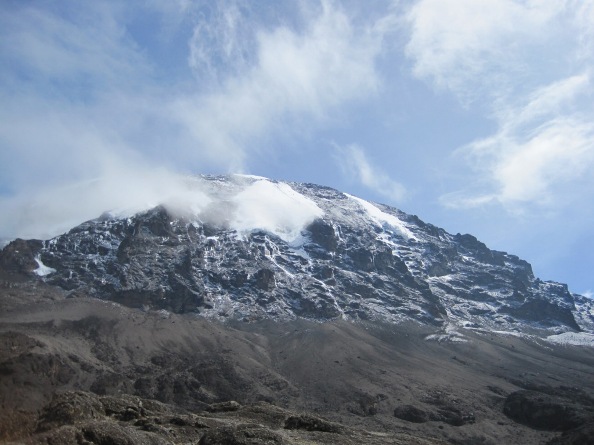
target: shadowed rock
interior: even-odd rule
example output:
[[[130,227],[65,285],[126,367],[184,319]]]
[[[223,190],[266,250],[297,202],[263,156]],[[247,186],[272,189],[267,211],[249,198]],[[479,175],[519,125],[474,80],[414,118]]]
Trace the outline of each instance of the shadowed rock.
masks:
[[[515,421],[538,429],[557,431],[565,431],[582,425],[586,422],[587,414],[582,407],[576,405],[567,400],[540,392],[528,390],[520,390],[511,394],[506,398],[503,410],[504,414]],[[591,418],[594,413],[590,413]]]
[[[394,411],[394,416],[402,420],[415,423],[423,423],[429,421],[429,416],[427,412],[423,410],[412,405],[401,405],[403,406],[396,407]]]
[[[286,419],[284,427],[285,429],[296,430],[319,431],[323,432],[340,433],[343,429],[341,426],[336,424],[314,416],[303,414],[304,415],[292,416]]]

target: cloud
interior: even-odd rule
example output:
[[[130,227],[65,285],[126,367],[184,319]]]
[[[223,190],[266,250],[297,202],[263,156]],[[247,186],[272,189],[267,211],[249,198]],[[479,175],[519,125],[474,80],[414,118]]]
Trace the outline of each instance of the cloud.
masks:
[[[64,13],[57,7],[44,9],[30,3],[3,4],[0,30],[0,80],[0,100],[3,105],[0,109],[0,193],[14,193],[20,190],[91,178],[101,174],[119,159],[121,163],[137,161],[138,151],[134,149],[124,130],[130,131],[138,120],[138,113],[130,111],[150,78],[151,68],[144,56],[138,51],[117,22],[119,11],[94,3],[84,8],[73,8]]]
[[[463,192],[442,196],[442,202],[452,207],[473,207],[495,202],[517,209],[519,205],[528,204],[550,207],[567,200],[576,186],[584,191],[593,186],[590,173],[594,165],[594,124],[589,113],[584,113],[577,102],[590,99],[592,87],[589,75],[581,74],[548,85],[532,93],[521,106],[512,106],[498,111],[499,129],[493,136],[475,141],[460,150],[458,154],[463,157],[482,178],[478,186],[488,190],[484,193]]]
[[[2,8],[0,49],[3,60],[8,66],[2,73],[5,80],[12,82],[24,82],[37,87],[35,92],[41,95],[50,96],[59,92],[61,87],[66,85],[79,88],[70,92],[70,97],[78,99],[88,99],[88,94],[100,89],[119,87],[133,88],[134,84],[132,79],[148,75],[150,67],[142,55],[126,38],[125,31],[117,22],[118,11],[99,4],[88,5],[84,8],[74,8],[66,17],[58,15],[58,10],[36,8],[32,4]]]
[[[46,239],[64,232],[85,221],[99,217],[103,212],[112,212],[121,216],[133,215],[137,212],[149,209],[161,204],[166,204],[174,210],[183,206],[185,211],[198,213],[210,203],[210,198],[191,180],[183,176],[145,165],[125,166],[117,164],[110,169],[109,173],[95,179],[83,180],[56,187],[32,190],[10,197],[0,197],[0,229],[0,238],[12,239],[16,237]]]
[[[519,143],[512,141],[511,146],[496,164],[494,170],[494,177],[500,186],[498,198],[502,202],[518,201],[535,202],[548,204],[556,201],[557,189],[561,188],[565,182],[573,182],[591,172],[594,155],[594,126],[588,122],[581,122],[571,119],[562,119],[552,121],[541,127],[528,139]]]
[[[323,216],[323,211],[311,200],[292,189],[289,185],[282,183],[274,183],[267,180],[257,180],[242,190],[229,201],[235,203],[235,208],[228,216],[230,226],[239,232],[249,232],[254,229],[260,229],[274,233],[282,239],[290,243],[297,242],[302,238],[301,231],[316,218]]]
[[[198,23],[194,25],[191,38],[188,43],[189,48],[188,63],[197,78],[203,82],[220,82],[231,75],[235,76],[240,75],[241,71],[248,68],[254,56],[253,51],[257,44],[256,39],[254,18],[250,17],[249,5],[231,1],[221,1],[212,4],[206,11],[201,14]]]
[[[477,95],[497,95],[500,89],[513,88],[514,79],[531,76],[530,58],[552,48],[547,37],[555,33],[551,23],[563,10],[565,2],[522,1],[510,0],[487,0],[479,2],[471,0],[421,0],[412,6],[406,18],[410,28],[410,38],[406,47],[406,53],[413,63],[413,72],[417,77],[434,83],[437,87],[452,91],[465,100],[477,100]]]
[[[110,2],[80,5],[44,3],[5,3],[0,6],[0,102],[0,213],[16,218],[2,217],[0,237],[15,231],[27,207],[43,208],[49,224],[61,213],[66,221],[89,219],[99,206],[110,208],[119,203],[115,189],[106,186],[86,188],[79,184],[103,184],[107,179],[127,190],[145,186],[150,173],[165,168],[180,172],[245,170],[267,140],[297,137],[333,120],[348,103],[376,95],[381,81],[375,65],[390,25],[385,19],[356,21],[337,3],[330,1],[300,3],[299,19],[267,16],[266,24],[247,2],[191,3],[181,0],[175,3],[149,2],[147,8]],[[184,53],[179,67],[158,65],[163,52]],[[147,31],[159,38],[162,28],[167,28],[168,38],[145,48]],[[79,205],[83,190],[87,191],[98,206]],[[122,174],[138,184],[116,180]],[[48,197],[64,195],[62,204]]]
[[[145,160],[182,169],[230,171],[246,170],[248,159],[259,154],[264,140],[281,136],[291,138],[332,120],[347,103],[376,94],[380,81],[375,65],[387,27],[384,19],[369,23],[355,24],[346,12],[334,2],[324,1],[302,8],[299,27],[278,21],[264,25],[256,20],[247,3],[229,2],[215,4],[178,2],[166,8],[153,1],[150,7],[172,23],[194,22],[191,32],[182,42],[188,51],[186,77],[168,84],[160,78],[170,70],[154,65],[149,49],[140,47],[126,26],[132,15],[124,6],[117,7],[110,3],[66,10],[29,6],[7,8],[2,31],[2,87],[4,136],[10,143],[3,144],[1,157],[9,163],[39,170],[48,164],[53,154],[67,160],[64,168],[55,162],[53,167],[64,172],[66,181],[76,171],[96,170],[96,160],[105,157],[113,158],[122,152],[139,153]],[[132,18],[141,21],[145,10]],[[25,176],[28,168],[21,168],[19,174]]]
[[[366,187],[393,202],[399,202],[403,200],[406,195],[406,190],[404,186],[396,181],[392,180],[385,172],[371,164],[362,148],[356,145],[350,145],[345,147],[341,147],[335,146],[336,150],[335,158],[344,172],[345,176],[353,177]]]
[[[47,190],[41,190],[26,197],[0,198],[0,208],[5,209],[0,215],[0,225],[3,229],[2,236],[7,239],[18,237],[26,238],[47,239],[60,234],[81,223],[98,217],[105,212],[118,217],[128,217],[161,205],[174,214],[229,227],[243,234],[256,230],[263,230],[273,233],[288,242],[300,242],[302,229],[316,218],[322,216],[323,212],[313,201],[298,193],[286,184],[272,182],[264,179],[246,178],[240,175],[232,176],[222,192],[219,183],[196,177],[185,176],[145,166],[137,166],[111,170],[111,175]]]
[[[332,114],[347,103],[376,94],[380,81],[375,66],[376,59],[380,53],[385,27],[371,25],[355,26],[347,14],[333,2],[324,1],[316,11],[306,10],[303,29],[296,29],[283,25],[259,30],[250,36],[247,30],[251,23],[244,23],[239,8],[228,9],[212,23],[196,25],[191,43],[191,64],[197,70],[214,73],[220,84],[212,93],[202,93],[177,98],[170,109],[173,116],[183,123],[189,137],[198,143],[201,155],[214,160],[224,157],[235,171],[245,166],[247,156],[258,152],[262,140],[274,134],[296,135],[332,119]],[[245,44],[253,39],[253,55],[246,55]]]
[[[405,51],[411,61],[414,75],[439,89],[451,92],[466,106],[485,110],[491,117],[497,128],[493,134],[479,138],[456,151],[456,156],[471,170],[463,189],[443,195],[440,200],[448,207],[467,208],[496,204],[518,213],[531,209],[550,210],[562,203],[570,201],[576,190],[589,191],[594,185],[589,174],[594,164],[594,112],[591,107],[593,91],[591,77],[594,67],[592,40],[594,27],[589,20],[594,10],[594,1],[579,2],[569,1],[555,2],[504,0],[489,0],[478,3],[471,0],[421,0],[411,7],[406,18],[411,32]]]
[[[513,131],[525,126],[540,125],[544,120],[549,119],[553,116],[562,116],[576,112],[576,101],[585,99],[592,87],[590,75],[586,73],[581,73],[555,81],[528,94],[528,98],[523,98],[524,104],[514,105],[499,104],[496,109],[497,117],[506,131]]]

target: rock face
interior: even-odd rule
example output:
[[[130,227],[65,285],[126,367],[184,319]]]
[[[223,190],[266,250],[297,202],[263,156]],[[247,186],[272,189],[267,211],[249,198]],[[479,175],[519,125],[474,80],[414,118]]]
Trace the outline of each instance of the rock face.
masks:
[[[584,405],[577,402],[584,402],[584,397],[579,398],[570,391],[561,392],[562,396],[554,394],[549,394],[532,390],[520,390],[509,395],[506,399],[504,406],[504,412],[509,418],[534,428],[553,431],[566,431],[580,427],[590,420],[594,418],[594,399],[586,398]]]
[[[260,319],[284,320],[299,317],[320,320],[340,318],[355,320],[381,319],[392,322],[411,320],[437,326],[453,323],[463,327],[515,331],[592,331],[594,327],[594,306],[590,300],[570,293],[565,285],[535,279],[529,264],[513,255],[491,250],[471,235],[453,235],[393,208],[369,203],[329,188],[308,184],[288,184],[251,178],[223,177],[204,177],[197,180],[201,189],[213,190],[222,197],[208,215],[190,215],[162,206],[124,218],[106,215],[75,227],[67,233],[47,241],[14,241],[0,252],[0,265],[11,273],[38,274],[46,283],[61,287],[73,295],[84,294],[138,308],[159,309],[177,313],[197,313],[207,317],[249,320]],[[320,211],[292,239],[270,228],[241,230],[224,218],[211,216],[232,212],[239,195],[249,187],[265,184],[279,186]]]

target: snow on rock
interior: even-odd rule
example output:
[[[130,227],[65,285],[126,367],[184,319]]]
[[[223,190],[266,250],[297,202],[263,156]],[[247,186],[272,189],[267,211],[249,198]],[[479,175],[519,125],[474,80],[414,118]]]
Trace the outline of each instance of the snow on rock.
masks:
[[[187,218],[199,225],[205,221],[218,226],[226,226],[244,236],[255,230],[261,230],[272,233],[291,245],[302,245],[305,240],[301,236],[302,230],[316,218],[321,217],[324,212],[313,201],[294,190],[286,183],[275,182],[262,177],[250,175],[233,175],[231,180],[220,178],[186,178],[183,184],[162,192],[159,197],[160,201],[150,202],[142,202],[135,207],[114,210],[104,213],[104,218],[126,218],[161,204],[174,216]]]
[[[233,175],[234,176],[242,178],[260,180],[268,180],[268,178],[261,176],[249,174],[240,174],[238,173]]]
[[[323,211],[313,201],[292,189],[287,183],[276,183],[266,180],[257,180],[235,195],[231,200],[236,205],[229,226],[241,233],[251,232],[253,230],[259,229],[273,233],[286,242],[291,243],[300,238],[302,230],[315,219],[323,216]]]
[[[140,290],[148,308],[182,313],[197,312],[204,316],[225,319],[229,317],[288,319],[299,317],[321,320],[336,318],[399,321],[413,320],[437,327],[425,340],[441,342],[471,342],[468,332],[522,336],[522,332],[538,333],[543,337],[568,330],[594,333],[594,305],[591,299],[569,293],[566,286],[535,280],[529,264],[512,255],[490,250],[472,236],[454,235],[395,209],[370,202],[315,184],[289,183],[245,175],[188,177],[166,186],[156,194],[139,194],[138,204],[156,196],[158,207],[124,218],[116,210],[86,222],[40,246],[38,241],[25,242],[30,259],[38,254],[36,274],[51,284],[77,289],[100,298],[112,298],[124,304]],[[60,266],[57,271],[42,264],[40,258]],[[568,340],[564,335],[550,340]]]
[[[568,345],[589,346],[594,347],[594,334],[581,332],[577,333],[573,332],[566,332],[563,333],[546,337],[546,340],[553,343]]]
[[[447,324],[441,333],[432,334],[425,337],[426,342],[427,341],[447,342],[456,343],[465,343],[469,341],[459,332],[457,330],[455,326],[451,324]]]
[[[33,272],[39,276],[46,276],[52,273],[56,272],[56,269],[49,267],[42,263],[41,258],[40,260],[39,256],[35,258],[36,263],[38,264],[38,268],[33,271]]]
[[[395,229],[404,237],[408,239],[416,239],[413,233],[406,227],[405,223],[395,216],[384,212],[369,202],[357,197],[345,193],[346,196],[355,201],[363,208],[371,220],[381,226],[387,225]]]

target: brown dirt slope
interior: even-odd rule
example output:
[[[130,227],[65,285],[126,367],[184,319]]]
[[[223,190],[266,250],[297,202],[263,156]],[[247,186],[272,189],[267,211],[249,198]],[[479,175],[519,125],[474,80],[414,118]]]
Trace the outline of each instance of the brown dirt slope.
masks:
[[[0,288],[3,310],[0,316],[0,440],[36,443],[200,443],[204,444],[319,443],[451,443],[455,444],[544,443],[577,443],[590,432],[594,409],[594,352],[591,348],[554,346],[535,339],[461,331],[466,343],[426,341],[433,328],[417,325],[337,322],[319,323],[297,320],[289,322],[221,323],[192,316],[140,311],[85,297],[67,298],[52,289],[33,289],[12,283]],[[544,418],[551,410],[569,418],[554,424]],[[233,400],[238,404],[216,405]]]

